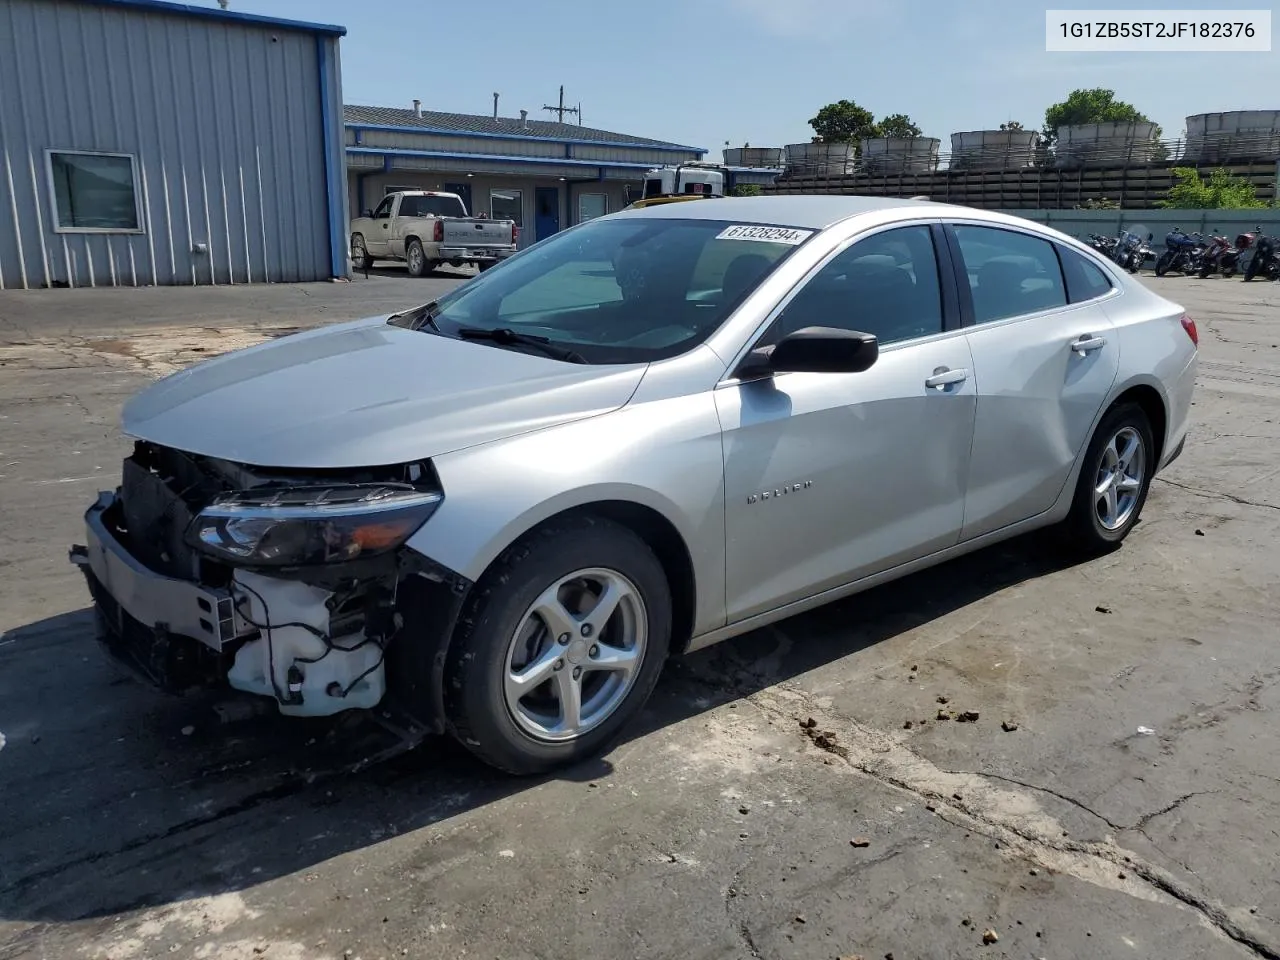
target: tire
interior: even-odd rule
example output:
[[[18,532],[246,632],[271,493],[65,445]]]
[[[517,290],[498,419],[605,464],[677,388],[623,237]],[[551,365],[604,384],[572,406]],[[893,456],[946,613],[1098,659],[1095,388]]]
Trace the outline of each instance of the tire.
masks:
[[[1252,281],[1258,272],[1258,256],[1251,257],[1248,265],[1246,266],[1243,277],[1244,281]]]
[[[367,252],[363,236],[357,233],[352,235],[350,244],[353,270],[363,271],[372,267],[374,262]]]
[[[1097,555],[1118,547],[1137,523],[1146,500],[1156,464],[1154,456],[1155,446],[1149,419],[1140,406],[1131,402],[1115,406],[1104,415],[1095,432],[1086,451],[1072,505],[1063,527],[1071,545],[1084,555]],[[1130,481],[1136,481],[1136,487],[1120,493],[1114,504],[1098,494],[1101,479],[1113,462],[1116,448],[1123,452],[1133,439],[1139,444],[1135,452],[1128,460],[1130,467],[1123,476]],[[1112,513],[1109,521],[1102,515],[1108,511]]]
[[[672,600],[664,568],[643,540],[629,529],[602,518],[582,517],[551,523],[521,540],[503,553],[472,590],[449,651],[444,674],[445,713],[448,726],[460,743],[485,763],[515,776],[540,774],[594,756],[615,739],[643,707],[655,685],[671,644]],[[596,584],[608,578],[622,598],[603,626],[591,622],[590,614],[571,614],[560,634],[548,625],[564,616],[558,599],[552,601],[562,615],[544,618],[533,611],[562,582],[571,608],[576,575]],[[576,685],[583,708],[579,732],[564,731],[567,716],[559,692]],[[630,673],[591,667],[601,647],[617,656],[630,650],[636,652]],[[521,694],[507,694],[509,677],[534,669],[540,679]]]
[[[416,278],[424,277],[431,271],[420,241],[416,238],[409,240],[406,246],[406,261],[409,275]]]
[[[1161,277],[1165,276],[1168,272],[1173,261],[1173,254],[1166,252],[1160,256],[1156,263],[1154,270],[1156,276]]]
[[[1201,264],[1197,272],[1198,279],[1207,279],[1212,271],[1211,264],[1206,262]]]
[[[478,272],[483,273],[490,269],[495,265],[496,261],[482,261],[477,264]]]
[[[1223,268],[1222,275],[1224,279],[1230,279],[1235,275],[1236,269],[1235,263]]]

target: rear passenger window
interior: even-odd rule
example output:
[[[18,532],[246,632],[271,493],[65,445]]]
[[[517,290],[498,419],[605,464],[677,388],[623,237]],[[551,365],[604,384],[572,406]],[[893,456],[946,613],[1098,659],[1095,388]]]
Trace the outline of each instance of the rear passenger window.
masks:
[[[975,322],[984,323],[1066,306],[1067,300],[1062,272],[1052,243],[1030,235],[997,228],[955,225],[954,229],[972,296]]]
[[[1074,304],[1098,298],[1112,290],[1112,285],[1104,271],[1081,255],[1065,247],[1057,246],[1065,279],[1069,301]]]

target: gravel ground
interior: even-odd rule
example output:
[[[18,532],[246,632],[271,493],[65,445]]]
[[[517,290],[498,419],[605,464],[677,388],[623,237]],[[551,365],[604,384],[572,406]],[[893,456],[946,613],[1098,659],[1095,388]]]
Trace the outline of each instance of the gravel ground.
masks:
[[[149,379],[192,360],[290,330],[429,300],[456,279],[408,280],[392,272],[347,284],[179,290],[0,293],[0,732],[0,958],[370,960],[399,957],[854,958],[1280,957],[1280,743],[1271,724],[1280,709],[1277,574],[1280,570],[1280,286],[1172,277],[1147,282],[1188,306],[1202,328],[1202,365],[1193,432],[1184,455],[1154,486],[1142,522],[1120,552],[1083,565],[1063,566],[1041,536],[1026,537],[672,663],[635,734],[596,764],[535,782],[501,779],[441,742],[352,774],[334,772],[351,751],[372,748],[321,725],[264,718],[222,727],[204,699],[170,700],[126,678],[93,644],[83,584],[64,553],[95,490],[113,485],[126,447],[115,430],[120,402]]]

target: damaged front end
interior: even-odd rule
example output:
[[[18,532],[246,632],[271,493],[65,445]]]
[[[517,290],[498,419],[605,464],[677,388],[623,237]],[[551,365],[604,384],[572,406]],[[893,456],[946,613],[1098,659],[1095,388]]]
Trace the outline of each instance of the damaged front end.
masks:
[[[174,692],[224,683],[235,689],[274,698],[283,714],[315,717],[382,704],[387,693],[389,661],[402,673],[398,698],[418,724],[439,728],[438,698],[432,687],[442,649],[469,583],[402,546],[444,501],[439,481],[429,461],[360,470],[279,470],[251,467],[140,441],[124,463],[122,483],[115,493],[103,493],[85,515],[87,544],[72,548],[71,558],[84,573],[92,595],[102,638],[111,650],[161,687]]]

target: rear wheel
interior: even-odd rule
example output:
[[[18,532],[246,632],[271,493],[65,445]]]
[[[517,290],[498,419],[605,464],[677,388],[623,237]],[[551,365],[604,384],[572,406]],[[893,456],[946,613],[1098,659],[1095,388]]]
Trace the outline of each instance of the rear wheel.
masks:
[[[416,239],[409,239],[406,248],[406,260],[409,275],[413,277],[423,277],[429,272],[427,259],[420,241]]]
[[[1208,262],[1203,262],[1200,266],[1197,272],[1197,276],[1201,279],[1206,279],[1212,271],[1212,265]]]
[[[672,620],[672,598],[662,565],[641,538],[627,528],[600,518],[586,517],[550,524],[508,549],[477,584],[450,649],[444,683],[447,720],[457,739],[487,764],[520,776],[544,772],[594,755],[615,738],[643,707],[655,684],[669,648]]]
[[[1137,404],[1125,403],[1112,408],[1102,419],[1086,452],[1071,510],[1064,524],[1065,530],[1075,546],[1087,553],[1099,553],[1115,547],[1128,535],[1140,516],[1155,469],[1155,447],[1150,422],[1145,412]]]

